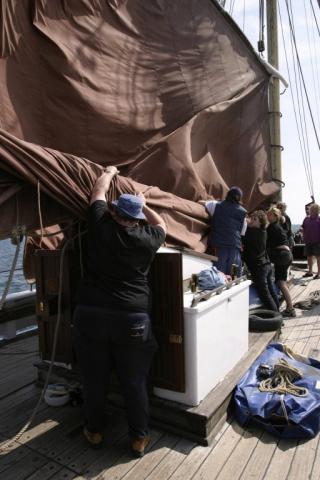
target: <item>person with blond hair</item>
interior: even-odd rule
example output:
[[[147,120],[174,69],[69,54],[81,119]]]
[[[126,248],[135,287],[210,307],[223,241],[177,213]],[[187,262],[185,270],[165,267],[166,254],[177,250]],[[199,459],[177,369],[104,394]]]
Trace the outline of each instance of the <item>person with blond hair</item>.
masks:
[[[286,233],[288,240],[290,249],[291,248],[292,249],[294,245],[294,236],[292,230],[292,225],[290,217],[287,215],[286,211],[287,207],[286,203],[282,202],[278,202],[276,206],[280,211],[282,216],[280,223],[282,227]]]
[[[317,272],[314,278],[319,280],[320,276],[320,219],[319,214],[320,208],[318,204],[314,203],[309,206],[309,214],[303,221],[302,227],[308,266],[308,271],[304,275],[304,277],[313,277],[313,267],[314,257],[316,258],[317,264]]]
[[[292,262],[292,254],[290,250],[287,236],[280,224],[280,220],[282,215],[280,210],[276,207],[272,207],[267,211],[267,216],[269,224],[267,228],[267,250],[271,261],[274,265],[275,273],[275,281],[283,295],[286,303],[286,309],[281,313],[287,317],[295,317],[296,313],[293,307],[292,301],[287,283],[288,268]]]

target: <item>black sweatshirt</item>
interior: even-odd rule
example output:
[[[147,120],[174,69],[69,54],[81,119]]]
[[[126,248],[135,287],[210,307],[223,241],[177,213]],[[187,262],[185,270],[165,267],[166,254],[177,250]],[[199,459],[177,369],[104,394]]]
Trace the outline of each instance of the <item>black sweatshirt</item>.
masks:
[[[245,236],[243,240],[244,249],[243,254],[244,260],[248,267],[250,271],[254,271],[256,269],[260,266],[270,263],[266,250],[266,245],[267,235],[266,231],[260,228],[248,227]]]

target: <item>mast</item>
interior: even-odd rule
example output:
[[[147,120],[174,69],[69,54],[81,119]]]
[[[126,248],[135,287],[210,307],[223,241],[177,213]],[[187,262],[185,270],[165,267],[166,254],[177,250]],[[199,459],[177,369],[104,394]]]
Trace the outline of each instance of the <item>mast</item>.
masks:
[[[272,175],[274,179],[282,180],[281,155],[282,148],[281,144],[280,131],[280,82],[279,78],[272,77],[269,89],[269,104],[270,122],[271,144],[271,163]],[[268,62],[278,70],[279,65],[278,50],[278,32],[277,9],[277,0],[266,0],[267,24],[267,35],[268,57]],[[280,189],[277,199],[281,200],[282,194]]]

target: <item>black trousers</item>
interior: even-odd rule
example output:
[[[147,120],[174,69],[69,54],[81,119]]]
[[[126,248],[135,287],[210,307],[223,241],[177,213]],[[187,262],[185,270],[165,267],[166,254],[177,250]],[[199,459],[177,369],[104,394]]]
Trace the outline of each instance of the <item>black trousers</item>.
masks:
[[[152,333],[149,314],[122,312],[98,307],[78,305],[74,314],[73,340],[77,358],[83,378],[84,394],[84,404],[87,428],[92,432],[101,432],[104,426],[104,411],[108,386],[112,370],[116,370],[125,400],[129,426],[129,434],[131,438],[142,438],[148,434],[149,404],[146,380],[157,345]]]
[[[272,275],[272,269],[271,264],[267,264],[256,267],[258,268],[251,271],[252,280],[256,288],[260,298],[263,303],[267,309],[275,311],[279,311],[279,302]]]

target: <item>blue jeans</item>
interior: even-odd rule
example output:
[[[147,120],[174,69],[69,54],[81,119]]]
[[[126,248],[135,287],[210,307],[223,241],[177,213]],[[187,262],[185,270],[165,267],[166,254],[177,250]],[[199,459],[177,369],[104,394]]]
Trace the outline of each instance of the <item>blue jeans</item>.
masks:
[[[279,311],[279,301],[272,275],[272,269],[271,264],[266,264],[258,267],[253,271],[251,271],[252,280],[255,286],[261,300],[266,308],[273,311]]]
[[[112,370],[115,369],[119,380],[126,405],[129,427],[129,434],[131,438],[143,438],[148,434],[149,404],[146,380],[157,345],[151,330],[151,322],[148,313],[121,312],[99,307],[78,305],[74,313],[73,340],[77,358],[83,379],[84,395],[84,404],[87,429],[92,432],[100,432],[103,428],[107,390]]]
[[[213,262],[214,266],[219,270],[227,275],[231,275],[232,264],[236,264],[238,267],[235,274],[239,277],[242,273],[242,264],[240,250],[235,247],[216,247],[216,254],[218,258],[217,262]]]

